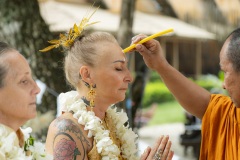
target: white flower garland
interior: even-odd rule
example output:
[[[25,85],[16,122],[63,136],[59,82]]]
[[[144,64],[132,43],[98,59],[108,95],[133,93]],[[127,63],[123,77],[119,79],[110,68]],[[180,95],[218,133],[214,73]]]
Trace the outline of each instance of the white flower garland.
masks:
[[[34,142],[34,144],[28,146],[28,149],[31,153],[31,155],[27,156],[25,150],[24,152],[24,148],[22,148],[15,144],[18,140],[18,138],[15,132],[9,132],[9,131],[4,125],[0,125],[0,159],[3,160],[49,160],[53,159],[52,156],[46,154],[45,152],[45,148],[43,144],[39,142]],[[24,135],[24,138],[25,142],[27,141],[30,136],[30,134],[32,131],[33,130],[29,127],[25,129],[21,129]]]
[[[124,124],[128,119],[126,113],[122,110],[121,112],[117,112],[117,108],[112,106],[108,108],[107,113],[113,122],[114,126],[116,126],[116,135],[118,139],[120,139],[122,145],[120,149],[115,145],[109,136],[110,131],[105,129],[102,124],[101,119],[97,117],[93,111],[88,111],[86,105],[83,101],[78,95],[77,91],[71,91],[66,93],[61,93],[59,97],[60,101],[60,105],[67,111],[74,111],[73,117],[78,119],[78,123],[85,126],[83,130],[88,130],[88,136],[89,138],[93,136],[96,143],[97,151],[101,155],[103,160],[118,160],[118,156],[120,155],[120,150],[122,151],[122,157],[126,159],[133,160],[139,160],[139,157],[137,157],[137,151],[136,140],[138,136],[127,126],[125,128]]]

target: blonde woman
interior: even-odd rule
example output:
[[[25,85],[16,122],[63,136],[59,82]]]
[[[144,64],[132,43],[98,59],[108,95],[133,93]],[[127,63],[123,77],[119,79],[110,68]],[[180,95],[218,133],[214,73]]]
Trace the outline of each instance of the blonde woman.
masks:
[[[85,34],[82,32],[85,27],[90,25],[89,21],[89,17],[80,22],[79,26],[75,24],[67,34],[61,34],[59,40],[49,41],[52,45],[40,51],[46,51],[60,46],[64,47],[66,54],[65,53],[64,68],[67,80],[75,90],[66,93],[62,93],[59,98],[60,100],[63,114],[53,121],[49,128],[46,143],[46,148],[49,153],[53,155],[55,160],[98,160],[103,159],[110,160],[153,160],[171,160],[174,152],[170,150],[171,144],[168,136],[161,136],[153,148],[148,147],[141,157],[138,157],[137,141],[137,135],[126,125],[127,117],[125,111],[117,111],[115,104],[124,100],[129,83],[131,83],[133,79],[130,72],[127,67],[128,65],[128,60],[116,40],[111,34],[104,32],[96,32]]]

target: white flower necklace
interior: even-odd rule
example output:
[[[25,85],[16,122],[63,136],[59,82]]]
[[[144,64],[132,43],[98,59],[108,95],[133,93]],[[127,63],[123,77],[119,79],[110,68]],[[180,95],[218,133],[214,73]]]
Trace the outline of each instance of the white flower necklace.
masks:
[[[118,156],[120,155],[120,151],[121,150],[123,158],[131,160],[138,160],[137,151],[136,140],[138,136],[128,126],[124,126],[124,124],[128,119],[126,113],[122,110],[121,112],[117,112],[117,108],[113,106],[109,107],[107,111],[107,114],[116,128],[115,131],[117,137],[121,142],[121,146],[120,150],[112,141],[109,135],[110,131],[105,129],[102,124],[103,123],[101,119],[97,117],[93,111],[88,111],[87,106],[83,101],[78,95],[77,91],[72,91],[65,93],[61,93],[59,97],[60,101],[60,105],[68,112],[73,111],[73,117],[77,119],[79,124],[84,125],[84,130],[88,130],[88,136],[90,139],[93,135],[96,143],[97,151],[101,155],[103,160],[118,160]]]
[[[46,154],[45,152],[45,148],[43,144],[39,142],[34,142],[34,140],[30,135],[30,134],[32,131],[33,130],[29,127],[25,129],[21,129],[24,135],[24,139],[25,143],[24,148],[19,147],[19,145],[15,143],[18,142],[18,138],[15,132],[11,131],[8,131],[10,130],[6,128],[6,126],[0,124],[0,159],[13,160],[49,160],[53,159],[52,156]],[[30,156],[26,155],[28,151],[32,154],[28,155]]]

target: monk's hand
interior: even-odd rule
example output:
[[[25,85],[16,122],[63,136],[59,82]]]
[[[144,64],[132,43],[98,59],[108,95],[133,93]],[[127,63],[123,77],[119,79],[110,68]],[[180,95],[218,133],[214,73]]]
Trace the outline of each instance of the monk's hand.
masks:
[[[136,44],[135,48],[132,50],[130,51],[136,51],[140,53],[142,55],[145,62],[148,67],[154,70],[155,70],[162,65],[164,61],[165,64],[167,62],[164,55],[160,44],[158,40],[152,39],[142,44],[137,44],[137,43],[148,36],[141,34],[138,35],[132,38],[132,43],[130,44]]]

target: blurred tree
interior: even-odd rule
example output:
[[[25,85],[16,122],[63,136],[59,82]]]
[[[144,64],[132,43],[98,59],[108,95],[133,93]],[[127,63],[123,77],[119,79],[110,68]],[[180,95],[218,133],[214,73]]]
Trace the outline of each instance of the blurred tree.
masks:
[[[148,71],[149,71],[146,65],[143,60],[142,56],[141,55],[137,53],[136,55],[135,53],[135,62],[138,62],[136,63],[135,64],[135,77],[133,82],[131,86],[131,101],[132,99],[131,108],[132,126],[132,128],[137,128],[141,127],[142,123],[140,119],[141,119],[141,111],[143,107],[142,105],[145,86],[148,80]],[[137,115],[137,111],[139,113],[137,118],[138,120],[139,121],[135,121]]]
[[[39,50],[49,45],[47,42],[49,40],[54,39],[52,34],[40,14],[39,5],[37,0],[0,0],[0,40],[8,43],[15,47],[21,53],[28,59],[35,79],[39,79],[47,85],[47,91],[44,95],[42,100],[42,104],[37,108],[41,113],[45,112],[49,110],[56,110],[56,97],[57,93],[65,91],[67,89],[63,71],[62,68],[63,53],[59,53],[62,51],[57,50],[46,53],[40,53]]]
[[[168,16],[177,18],[177,15],[172,7],[169,3],[168,0],[157,0],[158,4],[160,5],[160,9],[161,13]]]
[[[130,126],[134,129],[137,129],[138,126],[136,125],[134,120],[135,120],[137,109],[141,109],[142,99],[144,89],[146,81],[147,69],[147,68],[143,60],[141,55],[137,54],[136,55],[132,54],[127,54],[129,67],[128,65],[128,67],[131,71],[135,73],[134,81],[133,82],[129,87],[129,92],[124,102],[119,104],[121,108],[125,108],[128,115],[129,121]],[[135,0],[122,0],[121,16],[119,29],[117,33],[117,38],[119,43],[122,48],[125,48],[129,46],[131,42],[131,39],[133,35],[133,31],[132,31],[134,15],[135,7]],[[135,63],[135,67],[134,65],[133,63]]]
[[[120,23],[118,32],[117,33],[117,39],[121,47],[123,48],[128,47],[131,42],[131,38],[133,34],[132,32],[133,22],[134,13],[135,7],[135,0],[130,0],[132,1],[126,0],[122,0],[121,15]],[[131,113],[132,113],[131,99],[132,99],[131,94],[131,86],[129,92],[128,96],[125,101],[121,102],[119,105],[120,108],[122,108],[126,109],[127,115],[128,113],[129,123],[131,127],[133,126],[134,118]],[[131,70],[130,66],[131,60],[133,56],[132,54],[127,54],[129,65],[130,70]]]
[[[204,19],[201,21],[196,21],[195,19],[191,19],[189,23],[199,26],[211,32],[216,34],[218,40],[219,39],[221,42],[224,38],[225,39],[226,34],[230,33],[230,32],[232,29],[227,22],[226,18],[224,17],[222,12],[221,11],[218,7],[219,7],[214,0],[201,0],[203,1],[204,13]]]
[[[107,9],[107,6],[103,0],[88,0],[86,1],[90,4],[94,4],[94,6],[98,6],[103,9]]]
[[[130,0],[132,1],[126,0],[122,0],[121,16],[119,28],[117,35],[117,39],[122,48],[128,47],[131,42],[131,38],[133,34],[132,32],[133,22],[135,6],[135,0]]]

